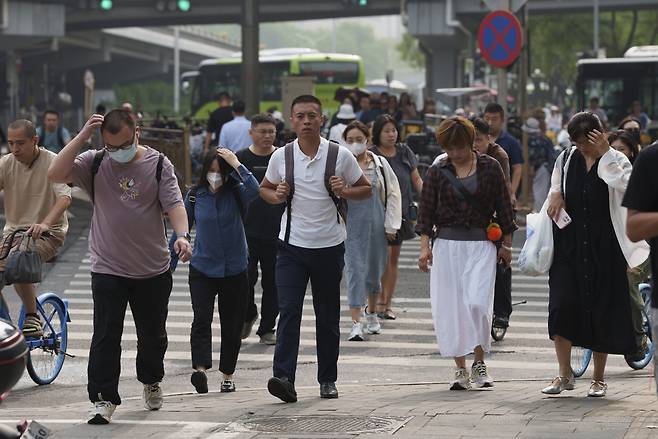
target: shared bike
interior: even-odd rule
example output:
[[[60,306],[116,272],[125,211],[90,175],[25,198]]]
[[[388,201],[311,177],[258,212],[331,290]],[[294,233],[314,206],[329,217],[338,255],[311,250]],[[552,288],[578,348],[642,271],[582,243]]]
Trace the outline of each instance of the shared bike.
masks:
[[[36,384],[43,385],[52,383],[61,371],[66,356],[70,355],[66,353],[68,337],[67,325],[70,320],[67,300],[59,297],[55,292],[47,292],[38,296],[36,300],[37,310],[42,323],[43,335],[38,338],[26,337],[26,343],[29,349],[27,360],[27,370],[30,377]],[[2,294],[2,287],[4,287],[4,277],[0,272],[0,318],[12,321],[8,306]],[[2,246],[3,250],[0,259],[5,259],[9,254],[14,237],[23,235],[28,229],[18,229],[7,237],[9,245],[5,241]],[[21,306],[18,319],[18,328],[22,328],[25,317],[25,308]]]

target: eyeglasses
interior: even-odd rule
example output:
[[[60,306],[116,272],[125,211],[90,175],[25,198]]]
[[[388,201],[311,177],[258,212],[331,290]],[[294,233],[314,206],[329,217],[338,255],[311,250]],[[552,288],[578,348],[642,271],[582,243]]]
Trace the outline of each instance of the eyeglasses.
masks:
[[[125,143],[119,146],[113,146],[106,144],[104,145],[104,149],[108,152],[117,152],[117,151],[126,149],[130,148],[133,144],[135,139],[135,135],[133,133],[133,138]]]

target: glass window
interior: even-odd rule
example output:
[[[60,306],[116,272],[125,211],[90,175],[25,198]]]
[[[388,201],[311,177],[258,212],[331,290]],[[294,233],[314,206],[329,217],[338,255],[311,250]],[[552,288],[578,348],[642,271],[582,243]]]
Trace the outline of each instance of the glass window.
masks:
[[[226,92],[234,99],[241,95],[240,72],[240,64],[233,64],[231,65],[219,65],[209,66],[201,71],[201,99],[205,102],[215,101],[222,92]]]
[[[316,76],[318,84],[353,84],[358,82],[359,72],[359,64],[355,62],[325,61],[320,61],[316,62],[300,62],[300,76]]]
[[[281,100],[281,79],[290,75],[290,64],[287,60],[283,62],[274,62],[262,63],[261,66],[262,100],[267,101],[277,101]]]

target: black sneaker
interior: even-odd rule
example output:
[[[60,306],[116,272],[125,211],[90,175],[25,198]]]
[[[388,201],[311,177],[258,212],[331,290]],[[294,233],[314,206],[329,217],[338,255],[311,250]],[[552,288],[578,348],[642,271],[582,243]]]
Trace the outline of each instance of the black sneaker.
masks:
[[[195,371],[191,376],[191,382],[197,392],[201,394],[204,393],[208,393],[208,389],[207,378],[206,373],[202,371]]]
[[[273,377],[268,380],[268,390],[270,394],[278,398],[287,403],[297,402],[297,395],[295,390],[294,385],[288,378],[283,378]]]
[[[627,356],[630,361],[637,362],[644,360],[647,354],[649,349],[646,334],[643,338],[642,343],[633,354],[627,355]]]
[[[329,382],[327,383],[321,383],[320,388],[320,397],[326,399],[334,399],[338,398],[338,392],[334,382]]]
[[[244,322],[241,335],[241,339],[243,340],[248,338],[251,334],[253,326],[258,318],[257,316],[254,317]]]

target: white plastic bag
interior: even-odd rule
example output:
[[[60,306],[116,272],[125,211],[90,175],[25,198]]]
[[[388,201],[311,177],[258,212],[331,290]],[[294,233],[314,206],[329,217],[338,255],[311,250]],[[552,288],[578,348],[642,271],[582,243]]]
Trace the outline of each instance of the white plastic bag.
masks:
[[[527,234],[525,243],[519,255],[518,262],[519,270],[526,275],[531,276],[538,276],[548,272],[552,264],[554,247],[553,246],[553,221],[547,214],[548,200],[546,200],[540,212],[528,214],[526,218],[526,228]]]

